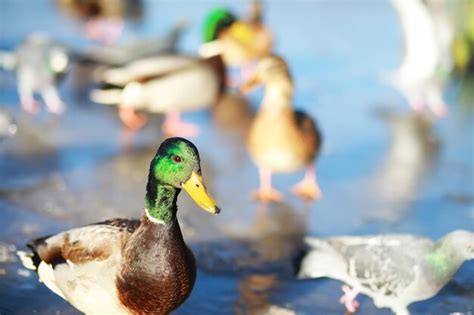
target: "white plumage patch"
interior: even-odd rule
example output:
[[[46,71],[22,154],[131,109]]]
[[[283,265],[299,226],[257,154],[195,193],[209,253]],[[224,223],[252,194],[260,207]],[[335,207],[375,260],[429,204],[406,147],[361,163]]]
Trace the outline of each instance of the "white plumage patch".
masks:
[[[33,254],[23,251],[17,251],[17,254],[20,259],[21,262],[24,267],[31,270],[36,270],[36,268],[32,260]]]
[[[56,284],[56,278],[55,280],[54,270],[51,265],[46,263],[43,261],[39,264],[38,269],[38,273],[39,281],[43,283],[52,291],[64,299],[67,300],[61,291]]]

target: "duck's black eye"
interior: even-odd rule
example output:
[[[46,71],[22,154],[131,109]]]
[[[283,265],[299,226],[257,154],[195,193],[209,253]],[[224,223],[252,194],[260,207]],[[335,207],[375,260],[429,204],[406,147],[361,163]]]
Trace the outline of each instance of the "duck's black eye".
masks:
[[[174,155],[173,158],[174,161],[178,163],[182,161],[182,158],[180,156]]]

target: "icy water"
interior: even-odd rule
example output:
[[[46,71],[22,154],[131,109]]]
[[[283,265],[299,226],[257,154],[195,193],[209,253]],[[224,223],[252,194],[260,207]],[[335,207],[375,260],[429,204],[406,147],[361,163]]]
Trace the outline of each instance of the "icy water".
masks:
[[[268,2],[265,17],[276,37],[276,51],[287,57],[296,83],[296,104],[317,119],[324,135],[324,148],[318,163],[319,179],[324,195],[322,202],[307,204],[291,196],[288,189],[304,174],[280,175],[274,177],[275,186],[286,194],[283,204],[263,206],[250,201],[249,194],[258,184],[256,168],[246,153],[243,139],[253,111],[243,107],[187,114],[184,119],[200,124],[202,135],[192,140],[200,149],[204,178],[224,211],[218,216],[211,216],[199,210],[185,194],[180,194],[179,217],[185,238],[197,257],[198,277],[192,296],[173,314],[292,314],[344,314],[344,307],[337,302],[341,293],[339,282],[327,279],[300,281],[295,279],[293,261],[300,253],[304,236],[361,235],[372,233],[412,233],[436,239],[455,229],[474,229],[473,152],[474,119],[471,112],[457,103],[457,84],[452,83],[445,94],[451,109],[448,118],[432,123],[410,114],[402,96],[379,81],[383,73],[396,68],[401,56],[401,34],[395,13],[386,1],[322,1]],[[46,113],[33,117],[20,112],[14,79],[2,71],[0,82],[0,106],[14,114],[18,123],[17,135],[0,141],[0,314],[78,314],[75,310],[39,283],[36,276],[22,268],[13,253],[30,239],[75,226],[113,217],[140,217],[149,162],[163,138],[160,132],[161,117],[152,117],[145,129],[134,136],[123,130],[114,109],[90,103],[77,68],[61,86],[61,94],[68,107],[65,115],[58,117]],[[86,47],[87,42],[80,39],[77,25],[59,14],[51,2],[27,0],[1,0],[0,5],[0,49],[12,49],[32,30],[47,31],[55,38],[77,47]],[[184,51],[193,52],[199,43],[201,21],[206,12],[220,3],[201,1],[148,1],[142,24],[131,25],[125,36],[163,34],[173,22],[185,17],[190,25],[180,45]],[[472,261],[464,264],[454,279],[434,298],[414,304],[409,309],[415,314],[472,313],[474,308],[474,265]],[[359,314],[390,314],[388,310],[376,309],[370,299],[361,295]],[[251,96],[251,110],[258,108],[261,91]],[[229,1],[229,5],[242,14],[247,2],[238,6]]]

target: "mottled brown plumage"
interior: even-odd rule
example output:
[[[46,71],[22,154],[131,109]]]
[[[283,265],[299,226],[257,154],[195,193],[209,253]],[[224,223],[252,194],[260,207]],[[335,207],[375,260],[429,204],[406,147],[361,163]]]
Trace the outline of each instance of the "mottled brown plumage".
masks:
[[[133,314],[167,314],[182,304],[191,293],[196,277],[196,268],[193,254],[185,245],[178,222],[176,220],[170,225],[159,225],[151,223],[145,215],[140,226],[127,242],[124,249],[125,253],[123,266],[116,280],[120,300]],[[149,264],[143,264],[143,262],[151,258],[154,260]]]

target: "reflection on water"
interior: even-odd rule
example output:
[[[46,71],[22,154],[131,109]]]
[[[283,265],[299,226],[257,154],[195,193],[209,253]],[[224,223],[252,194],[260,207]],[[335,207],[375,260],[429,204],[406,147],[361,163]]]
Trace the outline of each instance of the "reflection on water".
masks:
[[[391,135],[389,148],[383,160],[383,164],[377,171],[369,186],[375,205],[368,207],[365,217],[369,220],[377,219],[393,223],[400,221],[405,215],[411,204],[418,196],[423,183],[424,177],[428,175],[439,152],[439,140],[433,129],[432,122],[424,116],[416,114],[387,114],[385,120],[390,127]]]
[[[15,135],[17,131],[17,126],[15,120],[11,114],[4,110],[0,109],[0,141],[1,143],[4,139]]]
[[[274,274],[265,275],[253,274],[245,277],[238,285],[239,297],[236,304],[235,314],[240,315],[291,315],[296,314],[294,311],[277,305],[271,304],[269,297],[271,293],[271,290],[278,286],[278,277]]]
[[[206,270],[226,274],[235,273],[244,274],[257,272],[264,273],[277,272],[291,276],[294,272],[293,260],[301,251],[303,247],[303,238],[306,233],[305,213],[296,210],[285,204],[276,204],[268,206],[260,206],[255,209],[247,224],[243,227],[229,228],[234,225],[231,221],[220,227],[225,237],[213,242],[208,241],[194,244],[193,248],[199,266]]]
[[[43,136],[49,132],[51,128],[34,128],[27,122],[21,119],[18,123],[18,131],[14,138],[8,139],[1,143],[0,150],[0,178],[3,178],[0,182],[0,190],[4,191],[7,190],[22,189],[33,186],[44,180],[46,176],[58,163],[58,158],[56,150],[52,144]]]
[[[247,100],[243,95],[233,92],[225,92],[220,98],[217,103],[212,109],[212,115],[218,129],[223,130],[223,131],[236,134],[245,139],[246,135],[253,117],[253,113]]]

